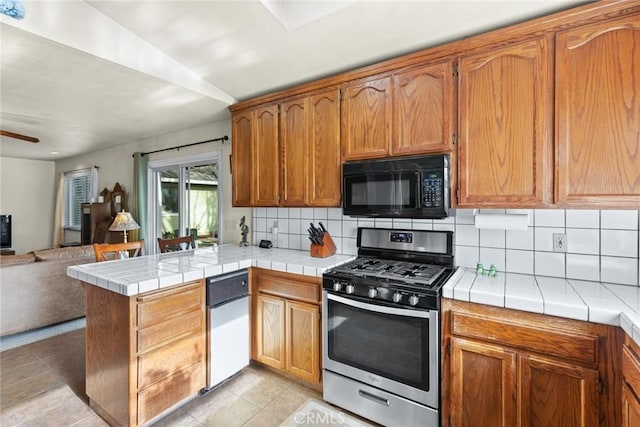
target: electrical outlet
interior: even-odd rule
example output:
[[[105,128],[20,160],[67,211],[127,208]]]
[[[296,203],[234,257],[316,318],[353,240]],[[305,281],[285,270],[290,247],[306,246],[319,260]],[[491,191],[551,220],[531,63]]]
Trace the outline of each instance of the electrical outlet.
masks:
[[[567,234],[561,233],[553,233],[553,251],[558,252],[567,252],[568,241]]]

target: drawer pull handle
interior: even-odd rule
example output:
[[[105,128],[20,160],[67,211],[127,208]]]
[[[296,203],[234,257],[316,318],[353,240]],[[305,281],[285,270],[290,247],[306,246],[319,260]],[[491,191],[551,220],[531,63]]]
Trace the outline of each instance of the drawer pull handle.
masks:
[[[390,406],[390,404],[389,400],[383,398],[370,393],[363,390],[359,390],[358,393],[361,397],[365,398],[379,404],[381,404],[385,406]]]

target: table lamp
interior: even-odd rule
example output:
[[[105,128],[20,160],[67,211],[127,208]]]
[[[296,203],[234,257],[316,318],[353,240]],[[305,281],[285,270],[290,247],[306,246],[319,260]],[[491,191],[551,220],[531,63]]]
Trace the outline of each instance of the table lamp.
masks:
[[[109,231],[124,231],[124,243],[127,243],[127,230],[133,230],[141,228],[132,217],[129,212],[122,211],[117,214],[113,222],[109,227]]]

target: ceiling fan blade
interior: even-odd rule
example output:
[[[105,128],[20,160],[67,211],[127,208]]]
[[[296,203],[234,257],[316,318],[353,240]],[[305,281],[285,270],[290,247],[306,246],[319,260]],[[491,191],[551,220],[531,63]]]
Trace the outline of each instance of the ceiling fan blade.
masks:
[[[28,136],[7,131],[4,130],[0,130],[0,135],[17,139],[23,140],[29,142],[36,143],[40,142],[38,138]]]

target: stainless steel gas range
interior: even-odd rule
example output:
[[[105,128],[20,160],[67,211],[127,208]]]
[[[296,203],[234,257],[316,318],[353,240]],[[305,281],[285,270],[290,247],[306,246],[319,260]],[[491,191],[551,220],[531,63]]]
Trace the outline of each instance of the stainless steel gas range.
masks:
[[[391,426],[438,426],[440,422],[440,290],[455,271],[452,243],[454,233],[446,231],[434,231],[358,228],[358,256],[355,260],[325,272],[323,276],[323,399],[380,424]]]

